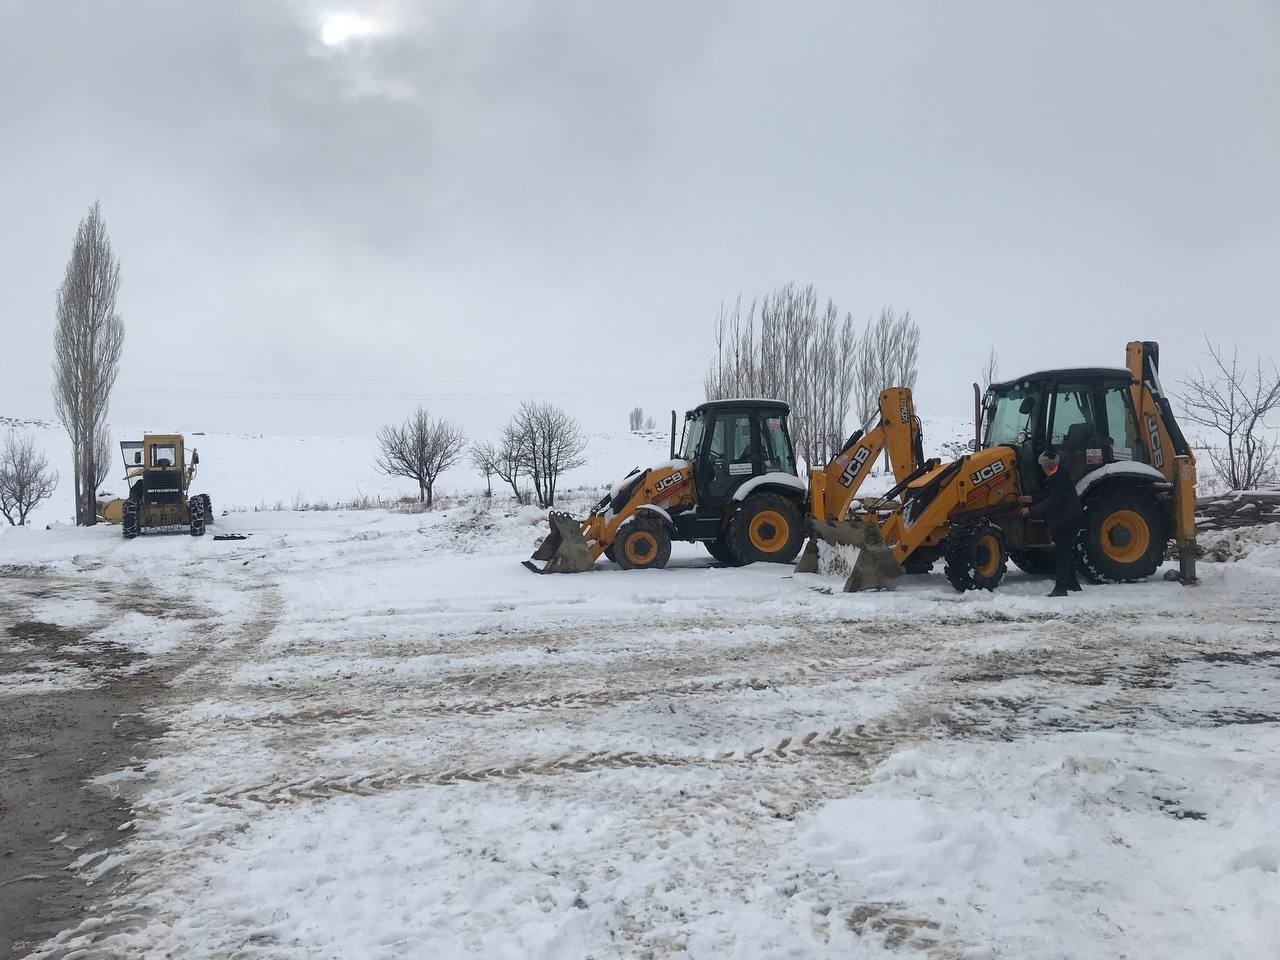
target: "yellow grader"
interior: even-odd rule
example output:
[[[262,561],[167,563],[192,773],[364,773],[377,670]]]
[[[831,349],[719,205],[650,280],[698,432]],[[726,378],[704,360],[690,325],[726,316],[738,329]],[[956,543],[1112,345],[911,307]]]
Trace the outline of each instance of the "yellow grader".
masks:
[[[130,539],[149,531],[189,532],[193,536],[202,536],[208,523],[214,522],[211,498],[206,494],[188,495],[199,459],[198,452],[192,448],[187,462],[183,435],[145,435],[141,441],[122,441],[121,446],[129,492],[127,499],[99,499],[98,516],[101,521],[120,524],[123,538]]]
[[[1182,582],[1195,582],[1195,461],[1158,380],[1159,345],[1135,340],[1127,346],[1125,368],[1076,368],[1045,371],[993,385],[975,401],[975,433],[971,452],[949,463],[923,459],[920,428],[909,389],[892,388],[881,393],[879,421],[868,431],[854,433],[825,467],[810,470],[808,484],[799,478],[787,425],[788,405],[777,400],[721,400],[703,404],[687,414],[681,448],[677,457],[673,413],[671,461],[635,472],[614,486],[584,520],[552,512],[550,532],[526,566],[538,573],[589,571],[602,554],[627,570],[664,567],[672,540],[700,541],[721,563],[792,562],[808,533],[811,541],[796,570],[813,572],[825,547],[855,548],[846,590],[891,586],[902,573],[924,573],[942,558],[947,578],[957,590],[997,588],[1011,561],[1029,573],[1052,571],[1052,544],[1044,524],[1021,516],[1017,498],[1039,487],[1037,455],[1054,447],[1071,472],[1084,508],[1085,526],[1075,546],[1076,565],[1091,582],[1139,580],[1154,574],[1171,539],[1177,542]],[[896,485],[880,498],[856,496],[878,456],[887,450]]]

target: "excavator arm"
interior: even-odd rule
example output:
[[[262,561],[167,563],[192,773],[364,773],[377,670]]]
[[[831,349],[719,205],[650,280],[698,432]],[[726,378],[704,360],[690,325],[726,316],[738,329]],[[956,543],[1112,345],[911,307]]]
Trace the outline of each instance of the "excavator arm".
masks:
[[[910,389],[896,386],[882,391],[880,398],[880,419],[870,431],[856,431],[824,468],[810,470],[810,513],[814,520],[841,520],[847,517],[849,506],[869,474],[877,458],[887,450],[897,485],[904,484],[924,467],[922,436]]]
[[[1180,579],[1185,583],[1196,583],[1196,538],[1195,521],[1196,477],[1195,457],[1173,414],[1172,407],[1162,388],[1159,377],[1159,344],[1151,341],[1132,341],[1126,347],[1126,362],[1135,382],[1131,389],[1134,408],[1138,417],[1141,438],[1150,464],[1162,473],[1172,486],[1174,531],[1180,559]]]

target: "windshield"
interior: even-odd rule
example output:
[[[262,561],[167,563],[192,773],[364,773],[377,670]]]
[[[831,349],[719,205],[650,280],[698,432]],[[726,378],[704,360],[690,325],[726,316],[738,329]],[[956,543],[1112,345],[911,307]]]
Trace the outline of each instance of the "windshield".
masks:
[[[126,467],[138,466],[142,464],[142,456],[143,444],[140,442],[126,442],[120,443],[123,461]]]
[[[169,468],[176,466],[177,461],[176,446],[172,444],[156,444],[151,447],[150,467]]]
[[[705,429],[705,418],[701,415],[694,415],[686,419],[683,445],[680,454],[682,459],[693,461]]]
[[[1036,415],[1036,388],[1014,387],[1004,394],[989,397],[987,407],[987,419],[988,423],[984,447],[1000,445],[1019,445],[1026,437],[1034,432],[1034,419]]]

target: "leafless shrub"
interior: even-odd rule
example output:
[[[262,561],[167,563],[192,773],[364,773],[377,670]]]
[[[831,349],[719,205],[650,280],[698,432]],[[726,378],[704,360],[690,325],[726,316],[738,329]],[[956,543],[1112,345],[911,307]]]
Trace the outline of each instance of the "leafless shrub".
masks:
[[[0,514],[12,525],[24,525],[33,509],[52,495],[58,483],[58,474],[51,470],[46,457],[37,451],[31,437],[10,431],[0,452]]]
[[[558,480],[562,473],[585,464],[582,456],[586,443],[577,421],[558,407],[548,402],[525,401],[504,430],[502,452],[510,456],[510,465],[518,465],[519,472],[531,480],[539,505],[545,508],[554,506]],[[513,471],[511,483],[519,499],[520,495]]]
[[[385,426],[379,431],[378,438],[381,453],[376,466],[389,475],[407,477],[419,484],[419,499],[429,510],[432,506],[434,484],[441,473],[459,462],[465,450],[465,438],[460,428],[450,422],[431,418],[422,406],[402,424]]]
[[[643,429],[647,431],[652,431],[656,429],[656,423],[653,417],[649,416],[644,420]]]
[[[502,436],[497,442],[477,442],[472,449],[473,464],[483,473],[485,469],[511,487],[513,497],[520,503],[527,503],[529,499],[528,490],[521,487],[520,483],[523,473],[523,467],[520,450],[520,437],[511,422],[504,429]]]
[[[472,443],[468,450],[469,462],[486,481],[486,498],[492,498],[492,477],[496,474],[495,462],[497,457],[494,443],[476,441]]]
[[[630,411],[629,416],[629,428],[631,432],[635,432],[641,430],[644,424],[644,416],[643,409],[637,406]]]
[[[744,316],[740,297],[731,312],[722,307],[717,323],[717,354],[703,381],[707,399],[738,397],[766,397],[786,400],[791,407],[791,430],[798,453],[811,464],[825,463],[845,439],[846,420],[858,373],[854,365],[858,337],[852,315],[841,315],[832,301],[821,308],[812,284],[802,288],[790,283],[751,303]]]
[[[96,489],[106,475],[107,458],[100,456],[100,446],[106,438],[105,424],[110,393],[117,377],[124,336],[123,323],[115,308],[120,281],[120,262],[115,258],[97,202],[80,222],[63,280],[57,294],[55,341],[55,380],[54,397],[57,416],[70,435],[73,448],[73,469],[76,523],[89,526],[96,522]]]
[[[1221,439],[1223,446],[1205,444],[1215,475],[1231,490],[1251,490],[1277,481],[1276,447],[1270,435],[1275,428],[1267,423],[1267,417],[1280,406],[1280,372],[1272,360],[1268,374],[1262,358],[1258,357],[1253,371],[1241,366],[1236,348],[1228,362],[1219,347],[1212,345],[1206,338],[1207,352],[1214,365],[1208,373],[1198,370],[1196,374],[1181,381],[1183,391],[1179,398],[1189,421],[1209,429]]]

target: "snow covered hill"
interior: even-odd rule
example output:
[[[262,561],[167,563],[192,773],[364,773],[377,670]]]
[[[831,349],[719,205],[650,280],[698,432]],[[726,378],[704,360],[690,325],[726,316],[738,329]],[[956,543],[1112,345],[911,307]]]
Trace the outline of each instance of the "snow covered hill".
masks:
[[[376,469],[377,443],[374,437],[288,436],[231,434],[191,430],[189,425],[159,423],[141,427],[112,427],[113,444],[126,439],[139,439],[143,433],[185,433],[188,444],[200,453],[195,489],[210,494],[217,511],[285,510],[349,502],[363,498],[390,500],[417,495],[412,482],[387,476]],[[669,454],[669,434],[663,430],[589,435],[585,465],[566,474],[561,484],[562,490],[607,485],[635,468],[665,461]],[[22,421],[0,417],[0,435],[11,429],[32,435],[62,479],[54,498],[32,514],[31,526],[70,522],[73,515],[70,442],[59,424],[42,421]],[[957,420],[923,419],[926,455],[953,458],[972,430],[967,423]],[[444,473],[437,489],[437,495],[469,495],[484,491],[484,480],[470,466],[462,465]],[[122,463],[117,459],[102,490],[119,495],[125,492]],[[873,492],[878,486],[874,477],[868,489]],[[498,482],[494,493],[507,494]]]

